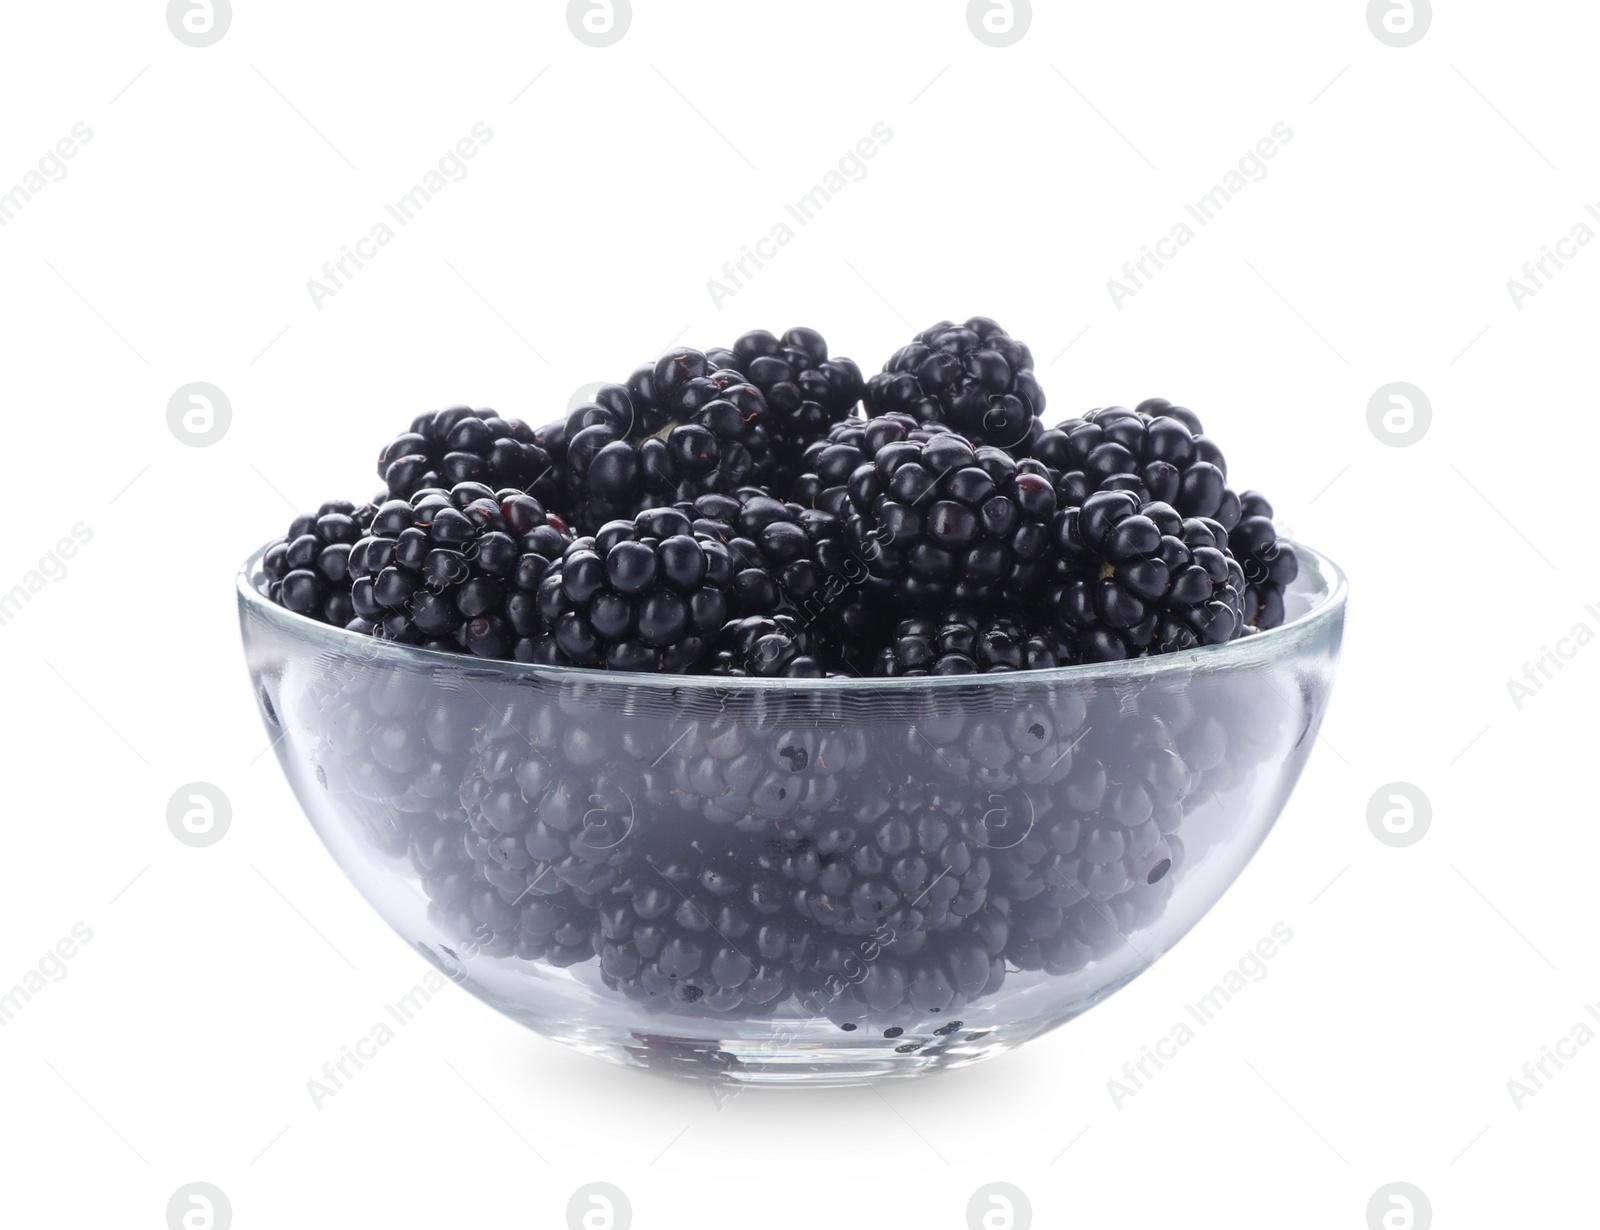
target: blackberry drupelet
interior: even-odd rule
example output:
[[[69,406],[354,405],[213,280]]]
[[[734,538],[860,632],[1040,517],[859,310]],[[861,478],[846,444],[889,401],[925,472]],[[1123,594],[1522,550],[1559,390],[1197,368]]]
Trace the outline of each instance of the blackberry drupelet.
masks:
[[[268,598],[292,611],[342,628],[356,615],[351,601],[352,577],[349,564],[351,552],[370,525],[376,511],[372,504],[359,506],[339,500],[323,503],[315,514],[295,517],[283,541],[268,548],[263,558],[263,570],[268,582]]]
[[[1071,663],[1073,659],[1067,646],[1052,628],[1032,628],[1017,621],[1001,617],[984,617],[957,611],[937,618],[917,617],[897,624],[892,642],[873,658],[873,675],[904,677],[1005,672],[1048,668]]]
[[[1246,622],[1259,629],[1271,629],[1283,623],[1285,615],[1283,599],[1284,589],[1298,577],[1299,563],[1292,544],[1278,536],[1271,504],[1258,492],[1246,491],[1240,494],[1241,515],[1239,522],[1229,530],[1229,544],[1240,564],[1245,579],[1244,610]]]
[[[766,485],[771,479],[772,457],[766,428],[770,413],[762,393],[738,371],[717,367],[701,352],[685,348],[664,354],[655,364],[638,368],[624,385],[605,385],[594,401],[571,412],[565,430],[565,473],[569,511],[579,533],[595,533],[605,522],[632,517],[646,509],[692,499],[709,492],[730,492],[746,485]]]
[[[560,493],[560,485],[550,454],[536,442],[535,432],[519,420],[502,418],[494,410],[458,406],[417,416],[407,432],[396,438],[380,454],[377,468],[389,499],[409,499],[421,490],[432,488],[450,489],[463,482],[480,483],[495,490],[515,488],[547,501]]]
[[[867,380],[866,401],[869,416],[902,411],[921,421],[939,421],[979,444],[991,444],[1023,457],[1029,452],[1046,400],[1033,372],[1033,359],[1028,346],[1012,338],[993,320],[976,316],[959,326],[945,320],[926,330],[892,356],[884,370]]]
[[[468,482],[450,489],[424,488],[405,500],[388,500],[374,513],[369,532],[351,551],[352,599],[356,617],[349,627],[401,642],[454,651],[465,650],[480,657],[531,659],[536,636],[543,631],[535,599],[538,584],[572,539],[561,519],[548,514],[538,500],[516,489],[494,492],[481,484]]]
[[[545,628],[534,649],[535,660],[550,664],[585,666],[627,671],[696,672],[711,658],[715,639],[730,617],[736,576],[734,561],[727,547],[708,535],[694,533],[690,519],[677,509],[659,508],[640,513],[635,519],[606,522],[596,535],[575,539],[539,584],[536,603]]]
[[[866,385],[857,363],[845,357],[830,358],[826,340],[817,331],[797,326],[778,337],[762,329],[743,334],[729,349],[707,351],[707,359],[717,367],[738,370],[762,393],[768,408],[766,423],[774,460],[773,490],[784,491],[799,471],[801,455],[808,445],[826,435],[831,425],[845,419],[860,403]]]
[[[1061,583],[1047,591],[1047,608],[1055,612],[1058,630],[1075,646],[1080,661],[1103,662],[1224,643],[1243,634],[1244,577],[1238,563],[1228,552],[1228,533],[1217,521],[1202,517],[1183,518],[1172,506],[1157,502],[1142,504],[1133,492],[1115,490],[1094,493],[1078,508],[1067,508],[1057,515],[1051,529]]]

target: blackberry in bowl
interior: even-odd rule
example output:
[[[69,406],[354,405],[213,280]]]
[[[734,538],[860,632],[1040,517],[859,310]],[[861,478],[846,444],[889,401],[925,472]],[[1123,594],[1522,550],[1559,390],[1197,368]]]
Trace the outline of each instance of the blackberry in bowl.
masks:
[[[1289,570],[1264,527],[1247,539],[1264,581],[1243,577],[1258,607],[1271,583],[1277,626],[1213,644],[1200,631],[1243,616],[1200,587],[1242,593],[1228,568],[1168,591],[1137,619],[1097,584],[1156,590],[1122,548],[1154,531],[1173,577],[1209,562],[1205,520],[1114,496],[1092,505],[1089,525],[1037,512],[1070,556],[1071,578],[1036,577],[1046,595],[1087,569],[1093,591],[974,617],[960,588],[941,589],[925,613],[901,613],[861,678],[817,666],[827,604],[849,605],[854,591],[819,587],[803,605],[729,610],[719,633],[697,630],[701,674],[667,674],[657,653],[623,653],[625,669],[595,670],[530,626],[529,661],[448,651],[449,635],[374,635],[388,624],[365,616],[337,627],[322,596],[298,612],[277,601],[295,568],[277,543],[247,561],[236,588],[252,692],[292,791],[337,863],[380,916],[441,973],[537,1033],[609,1060],[738,1082],[844,1084],[971,1064],[1056,1028],[1126,984],[1187,933],[1238,876],[1277,819],[1314,745],[1338,664],[1347,591],[1337,566],[1299,543]],[[677,586],[684,607],[725,591],[720,543],[792,518],[744,499],[639,518],[632,506],[572,543],[533,497],[500,490],[502,526],[476,486],[443,500],[428,487],[374,513],[351,575],[382,577],[390,547],[425,518],[433,540],[481,512],[484,524],[459,527],[463,545],[417,542],[419,578],[449,563],[450,627],[502,621],[553,617],[634,644]],[[1170,651],[1083,661],[1083,644],[1126,645],[1144,619]],[[295,550],[312,560],[355,532],[337,519]]]

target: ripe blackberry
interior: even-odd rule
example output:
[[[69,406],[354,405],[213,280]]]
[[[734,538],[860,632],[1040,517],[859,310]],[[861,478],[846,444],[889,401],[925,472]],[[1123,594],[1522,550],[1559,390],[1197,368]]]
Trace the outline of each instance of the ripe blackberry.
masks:
[[[748,694],[728,700],[723,710],[673,727],[671,747],[659,755],[660,768],[670,776],[671,791],[663,800],[710,824],[764,834],[774,822],[791,821],[805,829],[846,791],[870,782],[878,766],[869,767],[870,749],[866,731],[839,718],[844,706],[837,699],[799,693]]]
[[[520,900],[571,892],[580,903],[592,905],[614,885],[636,849],[637,807],[649,787],[598,733],[567,723],[559,705],[546,701],[493,707],[475,736],[473,754],[461,783],[459,801],[471,824],[465,847],[493,885]]]
[[[1035,809],[1028,793],[1014,794],[1015,788],[1057,784],[1070,776],[1087,717],[1087,704],[1080,685],[1063,684],[1042,688],[1031,685],[1000,697],[966,689],[949,689],[916,697],[907,705],[908,726],[897,739],[908,764],[932,780],[987,792],[988,827],[1002,833],[994,840],[1004,846],[1032,827]]]
[[[948,1015],[973,1000],[996,993],[1007,975],[1004,959],[987,951],[981,937],[958,932],[933,935],[913,958],[888,955],[875,937],[820,941],[809,964],[797,977],[796,995],[802,1007],[848,1027],[866,1022],[889,1038],[901,1038],[919,1022]],[[928,1042],[913,1036],[895,1048],[903,1053],[921,1049]],[[931,1032],[939,1039],[953,1032],[949,1021]]]
[[[879,651],[873,662],[874,676],[912,676],[991,673],[1048,668],[1068,664],[1073,660],[1068,647],[1051,628],[1031,628],[1012,619],[981,617],[970,613],[952,612],[938,618],[916,617],[897,624],[892,643]]]
[[[465,482],[480,483],[495,490],[514,488],[547,500],[560,492],[550,454],[536,442],[534,432],[519,420],[501,418],[495,411],[458,406],[417,416],[407,432],[394,439],[380,454],[377,469],[386,486],[387,498],[405,500],[427,488],[451,488]]]
[[[268,583],[268,597],[286,608],[325,623],[343,627],[356,615],[351,600],[352,579],[349,564],[352,549],[369,527],[376,510],[370,503],[359,507],[345,500],[322,503],[315,514],[295,517],[284,539],[266,550],[262,567]]]
[[[1286,540],[1278,537],[1271,504],[1258,492],[1246,491],[1240,494],[1241,518],[1229,532],[1229,545],[1239,561],[1245,579],[1244,610],[1246,623],[1263,630],[1279,626],[1285,618],[1283,592],[1298,577],[1299,565],[1293,546]]]
[[[728,622],[717,637],[710,673],[718,675],[802,678],[821,678],[826,672],[812,652],[811,638],[803,626],[791,615],[752,616]]]
[[[434,685],[430,678],[371,669],[353,655],[323,665],[306,691],[298,721],[318,736],[309,751],[319,785],[371,821],[369,836],[389,854],[405,853],[406,834],[397,828],[395,818],[454,812],[481,707],[471,699]]]
[[[879,935],[886,951],[906,958],[920,952],[929,933],[955,930],[984,905],[990,874],[986,818],[970,806],[971,799],[958,789],[924,786],[915,776],[884,774],[856,783],[834,811],[775,823],[767,829],[760,864],[776,872],[791,887],[796,911],[822,928],[844,936]]]
[[[531,659],[535,636],[540,632],[535,592],[551,562],[559,557],[571,539],[562,520],[548,514],[538,500],[512,488],[495,493],[482,484],[467,481],[448,491],[425,487],[406,500],[387,500],[373,516],[368,534],[351,550],[352,602],[357,619],[350,626],[393,640],[453,651],[466,650],[480,657]]]
[[[818,331],[796,327],[785,332],[781,339],[764,330],[749,331],[734,342],[732,348],[708,351],[707,358],[714,366],[741,371],[763,395],[769,411],[766,422],[774,460],[773,490],[784,491],[798,471],[802,454],[808,445],[826,435],[830,426],[844,419],[858,406],[866,387],[860,368],[850,358],[829,357],[827,342]]]
[[[608,987],[651,1009],[698,1014],[760,1014],[790,996],[795,967],[805,965],[812,939],[771,892],[756,888],[749,877],[754,865],[747,838],[724,832],[667,841],[644,839],[626,874],[599,903],[592,944],[600,959],[601,978]]]
[[[645,509],[770,481],[772,461],[766,426],[770,413],[761,392],[738,371],[717,367],[701,352],[685,348],[664,354],[656,363],[636,370],[625,385],[605,385],[592,403],[576,408],[568,418],[565,434],[565,472],[570,513],[579,532],[593,533],[610,520],[631,518]]]
[[[1221,449],[1204,433],[1194,412],[1161,399],[1149,399],[1133,410],[1118,406],[1095,410],[1039,434],[1031,454],[1058,473],[1057,488],[1062,507],[1078,506],[1098,490],[1130,490],[1144,502],[1157,501],[1175,506],[1183,517],[1212,517],[1230,531],[1240,518],[1240,497],[1226,486],[1227,463]]]
[[[851,472],[845,486],[850,509],[844,530],[848,549],[880,584],[875,588],[906,610],[976,609],[1006,593],[1020,597],[1030,594],[1047,576],[1045,565],[1058,498],[1045,466],[1028,458],[1018,462],[998,447],[975,446],[958,434],[939,431],[922,442],[914,438],[885,445]],[[820,499],[825,505],[832,500],[826,491]]]
[[[722,543],[706,535],[693,533],[691,520],[679,510],[658,507],[631,519],[607,522],[596,535],[574,539],[537,588],[537,607],[546,629],[535,647],[535,659],[546,663],[634,671],[694,672],[704,667],[729,616],[736,576],[732,555]]]
[[[413,830],[407,853],[429,899],[429,918],[435,928],[453,942],[444,946],[445,956],[467,961],[479,951],[491,957],[515,957],[563,967],[591,960],[594,905],[561,884],[506,886],[506,872],[501,863],[483,853],[485,846],[493,843],[497,852],[511,844],[484,837],[473,828],[463,811],[452,815],[420,819]]]
[[[732,597],[735,614],[785,610],[794,613],[809,628],[836,598],[841,587],[834,574],[842,565],[843,525],[839,518],[823,511],[780,502],[757,488],[744,488],[730,495],[711,494],[676,507],[693,521],[694,532],[725,543],[734,562],[735,578]]]
[[[993,320],[977,316],[959,326],[945,320],[926,330],[892,356],[884,370],[867,380],[866,401],[869,416],[902,411],[921,421],[939,421],[978,444],[990,444],[1026,456],[1046,402],[1035,376],[1030,348],[1011,337]]]
[[[1142,504],[1132,492],[1115,490],[1091,494],[1080,508],[1067,508],[1057,515],[1050,532],[1058,555],[1055,566],[1064,579],[1047,593],[1048,608],[1055,611],[1058,629],[1075,645],[1081,661],[1101,662],[1225,643],[1243,634],[1244,580],[1239,564],[1228,552],[1228,532],[1214,519],[1199,517],[1184,518],[1170,505],[1157,502]]]
[[[789,500],[802,507],[826,511],[842,517],[850,510],[847,485],[851,474],[864,462],[873,461],[881,450],[891,444],[912,440],[921,443],[949,430],[941,424],[920,422],[908,414],[892,412],[871,418],[850,417],[830,427],[825,436],[812,442],[803,453],[800,472],[790,487]]]

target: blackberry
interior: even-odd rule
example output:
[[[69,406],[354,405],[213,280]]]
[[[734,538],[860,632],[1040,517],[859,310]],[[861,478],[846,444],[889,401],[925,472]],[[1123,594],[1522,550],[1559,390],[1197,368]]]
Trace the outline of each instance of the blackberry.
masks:
[[[493,410],[458,406],[417,416],[407,432],[394,439],[379,455],[377,470],[385,485],[386,498],[407,500],[423,489],[450,488],[468,481],[497,489],[516,488],[546,501],[560,492],[550,454],[536,442],[535,433],[519,420],[502,418]]]
[[[268,583],[268,597],[286,608],[325,623],[343,627],[356,615],[351,600],[352,579],[349,562],[352,549],[370,525],[376,510],[369,504],[358,507],[350,502],[334,500],[322,504],[314,514],[294,518],[283,541],[270,546],[263,557],[263,570]]]
[[[971,799],[958,789],[924,786],[914,776],[886,774],[855,785],[840,807],[824,814],[776,823],[768,829],[760,861],[792,887],[794,906],[801,915],[826,930],[845,936],[876,936],[886,952],[907,958],[921,951],[930,933],[956,930],[985,904],[991,870],[986,854],[989,841],[984,816],[970,806]]]
[[[662,753],[660,767],[670,775],[671,790],[664,800],[707,823],[751,833],[766,833],[774,822],[791,822],[805,830],[845,792],[871,783],[878,766],[869,767],[870,752],[866,731],[839,719],[846,704],[838,699],[800,693],[770,693],[727,698],[722,710],[677,726],[669,755]]]
[[[806,966],[814,940],[774,895],[747,882],[753,862],[747,840],[734,833],[696,837],[644,847],[622,879],[599,903],[592,944],[600,959],[600,974],[604,984],[650,1009],[712,1015],[761,1015],[791,995],[795,968]]]
[[[1099,490],[1129,490],[1143,502],[1157,501],[1173,505],[1183,517],[1210,517],[1229,532],[1231,546],[1245,575],[1245,623],[1263,630],[1283,622],[1282,593],[1299,571],[1292,546],[1278,537],[1270,504],[1257,492],[1236,493],[1226,485],[1228,464],[1221,450],[1203,431],[1199,417],[1191,410],[1157,397],[1140,403],[1133,411],[1120,406],[1097,410],[1042,433],[1035,442],[1032,455],[1058,472],[1057,491],[1063,507],[1077,505]]]
[[[769,412],[766,421],[774,462],[772,480],[774,490],[784,491],[799,471],[801,455],[807,446],[826,435],[830,426],[847,417],[859,404],[866,388],[860,368],[849,358],[830,358],[826,340],[817,331],[796,327],[785,332],[781,339],[762,329],[743,334],[730,349],[707,351],[707,359],[717,367],[738,370],[763,394]]]
[[[1271,504],[1259,492],[1245,491],[1239,497],[1241,509],[1240,521],[1229,530],[1229,544],[1240,564],[1245,579],[1244,610],[1246,623],[1263,630],[1279,626],[1285,619],[1283,592],[1298,577],[1299,565],[1293,546],[1287,541],[1278,537]]]
[[[763,394],[738,371],[717,367],[702,352],[685,349],[666,353],[654,364],[637,369],[625,385],[605,385],[592,403],[576,408],[568,418],[564,439],[569,508],[578,531],[591,534],[607,521],[630,518],[645,509],[770,481],[772,461],[766,426],[769,414]]]
[[[736,567],[733,600],[736,614],[784,610],[797,614],[806,625],[813,624],[842,588],[834,573],[843,566],[843,522],[827,512],[780,502],[756,488],[743,488],[731,495],[707,495],[676,507],[692,519],[695,532],[725,543]]]
[[[1244,633],[1244,576],[1237,561],[1228,553],[1228,533],[1217,521],[1202,517],[1183,518],[1172,506],[1158,502],[1142,504],[1133,492],[1116,490],[1093,493],[1080,507],[1059,512],[1050,530],[1058,556],[1055,566],[1065,580],[1047,593],[1047,606],[1056,613],[1057,628],[1074,644],[1081,661],[1102,662],[1224,643]]]
[[[787,615],[752,616],[732,621],[725,625],[717,639],[710,673],[720,675],[801,678],[818,678],[824,675],[824,669],[812,652],[810,636],[797,620]]]
[[[413,830],[407,853],[429,899],[429,918],[435,928],[455,943],[443,946],[446,956],[461,960],[460,948],[489,955],[542,961],[559,967],[574,965],[593,958],[592,935],[595,906],[561,884],[506,886],[507,871],[498,859],[482,853],[486,845],[502,851],[512,844],[498,835],[489,838],[476,831],[462,811],[454,815],[420,821]]]
[[[711,656],[715,639],[727,622],[736,575],[729,549],[708,535],[693,533],[690,519],[677,509],[664,508],[645,511],[632,520],[608,521],[596,535],[574,539],[537,587],[537,607],[546,629],[535,647],[536,660],[550,664],[602,667],[613,670],[682,673],[699,670]]]
[[[1183,516],[1211,517],[1230,530],[1239,518],[1239,497],[1226,486],[1227,463],[1220,449],[1201,430],[1199,420],[1190,409],[1152,398],[1133,410],[1118,406],[1095,410],[1040,433],[1034,443],[1032,455],[1057,472],[1058,496],[1063,507],[1079,506],[1096,491],[1121,490],[1133,492],[1143,502],[1157,501],[1174,505]]]
[[[797,972],[795,996],[803,1010],[829,1018],[847,1032],[865,1024],[886,1038],[901,1038],[927,1020],[947,1015],[971,1001],[997,992],[1005,981],[1005,960],[989,954],[978,937],[954,933],[929,937],[923,949],[912,959],[887,954],[875,938],[825,940],[817,944],[808,966]],[[930,1031],[933,1036],[913,1036],[895,1048],[905,1054],[941,1041],[961,1025],[958,1019]]]
[[[990,673],[1048,668],[1068,664],[1073,660],[1066,643],[1050,628],[1031,628],[1012,619],[983,617],[955,611],[938,618],[916,617],[897,624],[893,641],[873,658],[873,674],[883,676],[910,676]]]
[[[902,411],[921,421],[939,421],[976,443],[993,445],[1026,456],[1046,402],[1035,376],[1030,348],[1011,337],[993,320],[977,316],[959,326],[945,320],[927,329],[891,357],[884,370],[867,380],[866,403],[869,416]]]
[[[542,631],[534,595],[547,569],[571,540],[563,521],[547,513],[538,500],[512,488],[495,493],[482,484],[467,481],[450,489],[422,488],[406,500],[388,500],[374,513],[368,533],[349,554],[355,616],[350,627],[401,642],[454,651],[466,650],[480,657],[531,659],[535,636]]]
[[[1032,459],[1016,460],[998,447],[975,446],[958,434],[937,431],[922,442],[914,438],[885,445],[850,473],[845,487],[850,510],[844,530],[848,548],[877,583],[873,590],[912,612],[978,608],[1006,595],[1025,600],[1046,577],[1051,522],[1057,511],[1057,497],[1046,467]],[[819,498],[825,507],[834,499],[825,492]]]
[[[320,665],[306,692],[299,721],[317,737],[310,751],[319,785],[372,822],[369,834],[375,844],[390,854],[404,853],[407,837],[394,818],[456,813],[460,784],[466,770],[481,706],[425,677],[373,670],[354,655]]]
[[[592,905],[613,886],[636,849],[637,805],[648,791],[647,783],[622,760],[605,755],[612,751],[592,733],[565,722],[559,704],[515,702],[491,713],[476,736],[473,756],[461,784],[459,800],[471,824],[465,847],[491,883],[520,900],[571,892],[579,902]]]
[[[821,510],[843,517],[849,510],[847,485],[851,474],[864,462],[874,461],[880,451],[889,445],[910,440],[921,443],[949,430],[937,422],[920,422],[909,414],[891,412],[871,418],[850,417],[832,426],[824,436],[808,445],[802,456],[801,471],[790,487],[789,500],[803,507]]]
[[[989,828],[1004,833],[994,840],[1006,846],[1033,825],[1036,810],[1032,797],[1015,789],[1061,783],[1071,774],[1087,718],[1087,704],[1080,686],[1062,684],[1048,687],[1026,686],[997,696],[981,690],[951,689],[916,696],[908,706],[906,728],[897,739],[907,761],[928,778],[986,792]]]

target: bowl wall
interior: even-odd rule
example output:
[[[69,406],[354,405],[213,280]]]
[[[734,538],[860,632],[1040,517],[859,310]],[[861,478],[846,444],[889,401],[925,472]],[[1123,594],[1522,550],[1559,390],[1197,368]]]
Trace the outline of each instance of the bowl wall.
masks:
[[[1335,674],[1344,617],[1344,581],[1332,564],[1304,547],[1284,627],[1227,646],[1106,666],[947,679],[790,681],[647,677],[488,662],[401,647],[316,624],[271,605],[260,595],[259,554],[240,575],[240,615],[252,687],[285,774],[318,835],[375,910],[446,977],[537,1032],[611,1060],[745,1081],[851,1082],[975,1062],[1061,1024],[1128,983],[1186,933],[1236,878],[1278,816],[1314,744]]]

